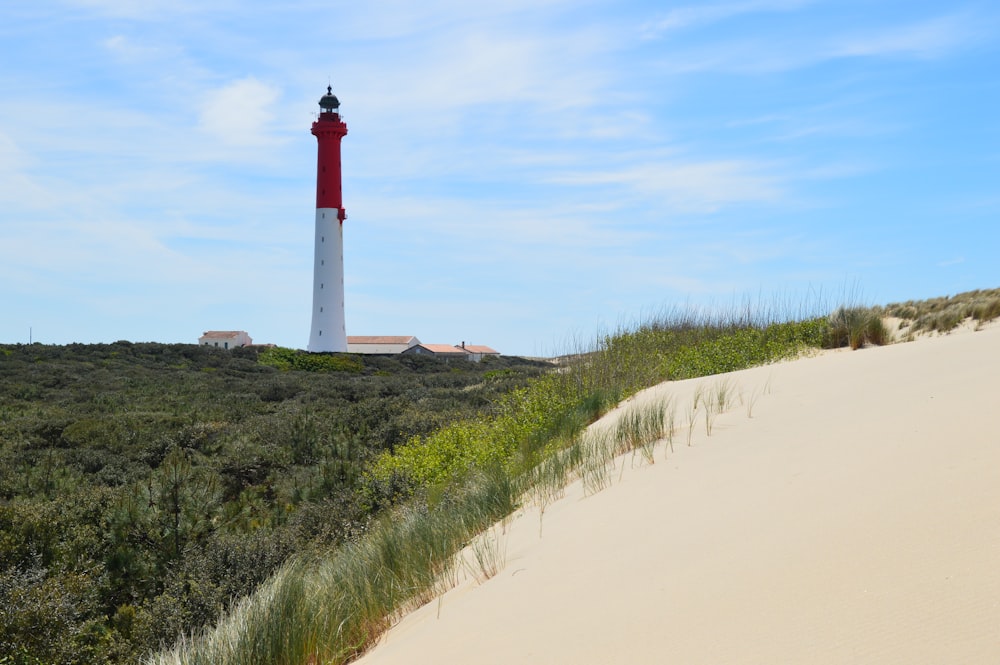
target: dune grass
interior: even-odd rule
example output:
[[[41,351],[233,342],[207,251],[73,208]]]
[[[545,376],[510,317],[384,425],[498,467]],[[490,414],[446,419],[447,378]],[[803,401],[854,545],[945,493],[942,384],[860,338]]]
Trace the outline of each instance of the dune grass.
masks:
[[[260,591],[242,602],[213,629],[182,642],[173,649],[150,658],[147,662],[193,665],[258,664],[294,665],[348,662],[374,643],[397,616],[434,598],[456,563],[455,554],[470,540],[513,511],[520,491],[506,473],[484,472],[440,498],[433,509],[414,503],[395,509],[378,521],[365,536],[333,553],[310,553],[298,557],[279,571]],[[487,541],[476,552],[479,575],[491,575],[503,561],[500,544]]]
[[[853,351],[867,345],[883,345],[891,342],[891,335],[883,322],[881,314],[877,309],[860,307],[840,307],[829,317],[828,340],[827,345],[833,347],[849,346]]]
[[[496,402],[491,417],[451,425],[425,437],[418,437],[380,458],[368,473],[363,490],[374,500],[395,505],[362,537],[334,552],[303,554],[282,568],[259,592],[240,603],[213,628],[145,661],[151,665],[231,664],[330,665],[347,662],[371,646],[399,615],[436,597],[456,577],[456,555],[472,541],[473,576],[485,580],[504,564],[503,542],[497,536],[474,539],[529,499],[542,508],[560,495],[567,483],[580,477],[586,492],[595,492],[609,485],[608,470],[630,450],[652,464],[655,443],[666,440],[670,450],[679,425],[678,408],[687,423],[688,445],[696,419],[702,415],[709,435],[715,415],[733,407],[737,388],[724,380],[698,392],[686,410],[670,399],[640,406],[625,406],[616,428],[584,430],[603,414],[642,389],[667,380],[713,375],[789,358],[843,339],[830,333],[835,317],[819,316],[783,321],[771,316],[753,316],[747,310],[720,316],[678,313],[601,337],[592,349],[561,358],[556,371]],[[746,408],[749,417],[756,396]]]
[[[674,410],[670,398],[665,398],[657,402],[637,407],[626,409],[617,422],[615,437],[617,445],[612,451],[616,454],[632,451],[640,451],[649,463],[654,463],[653,445],[664,438],[672,441],[674,430]]]
[[[909,301],[901,303],[894,303],[874,310],[884,315],[903,319],[908,325],[911,332],[947,332],[952,330],[964,321],[970,319],[981,325],[1000,317],[1000,289],[966,291],[952,296],[947,296],[920,301]]]

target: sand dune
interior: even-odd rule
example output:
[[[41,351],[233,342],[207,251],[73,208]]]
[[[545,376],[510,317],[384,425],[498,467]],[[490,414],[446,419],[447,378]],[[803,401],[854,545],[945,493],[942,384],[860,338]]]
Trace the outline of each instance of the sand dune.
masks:
[[[616,470],[609,488],[587,497],[578,483],[543,513],[530,506],[515,516],[497,542],[506,552],[504,568],[485,583],[469,577],[436,601],[406,616],[360,664],[670,663],[906,663],[1000,664],[1000,326],[987,329],[854,352],[839,352],[726,375],[744,400],[717,418],[710,437],[699,420],[690,448],[681,433],[671,453],[661,446],[652,465],[627,457],[621,481]],[[634,399],[653,399],[667,391],[684,412],[698,386],[718,384],[719,376],[655,387]]]

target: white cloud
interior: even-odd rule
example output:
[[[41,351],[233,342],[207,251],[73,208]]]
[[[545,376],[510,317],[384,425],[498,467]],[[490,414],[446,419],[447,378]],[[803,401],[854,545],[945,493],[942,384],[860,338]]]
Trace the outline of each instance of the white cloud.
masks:
[[[713,23],[750,13],[792,11],[809,4],[809,0],[751,0],[753,1],[692,5],[674,8],[661,17],[643,26],[642,32],[645,38],[656,38],[665,33],[695,26]]]
[[[24,165],[27,160],[26,155],[8,135],[4,133],[0,133],[0,174],[6,177],[19,171]]]
[[[445,32],[416,48],[413,56],[387,70],[379,66],[379,76],[355,75],[351,103],[394,116],[393,125],[414,123],[421,127],[451,126],[456,118],[472,107],[489,113],[490,107],[505,111],[502,116],[509,123],[520,116],[509,112],[516,104],[519,115],[534,114],[538,109],[559,110],[594,106],[601,101],[601,92],[607,77],[607,69],[601,63],[601,56],[609,46],[599,37],[588,34],[535,35],[526,30],[520,33],[492,29],[473,31]]]
[[[22,149],[6,134],[0,132],[0,200],[8,213],[16,209],[40,209],[51,205],[51,197],[44,187],[28,174],[29,167],[37,161]]]
[[[407,246],[429,240],[436,245],[460,246],[470,250],[481,247],[485,238],[491,239],[490,252],[487,256],[469,255],[477,262],[492,262],[500,259],[504,252],[521,253],[532,250],[550,252],[556,249],[603,249],[630,243],[627,234],[611,227],[607,208],[577,202],[567,203],[547,202],[540,205],[520,206],[499,202],[487,204],[450,199],[402,199],[358,198],[358,208],[364,210],[366,216],[360,228],[348,229],[348,233],[384,235],[403,238]],[[411,235],[412,228],[421,228],[421,234]]]
[[[275,138],[269,134],[274,116],[272,106],[280,96],[280,89],[264,83],[253,77],[247,77],[228,84],[207,94],[201,107],[200,128],[224,143],[236,146],[258,146],[274,142]]]
[[[159,48],[138,42],[133,39],[121,34],[118,34],[105,39],[100,42],[105,49],[116,57],[127,62],[147,60],[160,54],[161,50]]]
[[[782,198],[782,189],[776,176],[767,174],[767,168],[760,164],[737,160],[680,163],[649,163],[612,170],[575,173],[556,176],[549,181],[558,184],[586,187],[606,185],[620,185],[645,198],[661,201],[668,210],[684,212],[711,213],[732,205],[755,202],[772,202]]]
[[[943,261],[937,263],[938,267],[944,268],[962,264],[966,262],[964,257],[957,257]]]
[[[426,0],[420,3],[409,0],[371,0],[363,3],[350,3],[338,9],[338,29],[358,40],[396,40],[417,35],[447,32],[457,27],[482,26],[494,26],[508,21],[522,28],[534,24],[545,17],[552,9],[567,6],[577,9],[585,3],[580,0],[508,0],[490,3],[471,3],[464,0]]]
[[[913,59],[932,59],[944,57],[989,39],[988,21],[978,21],[968,14],[962,13],[908,23],[873,27],[863,33],[831,25],[821,33],[761,33],[700,43],[696,46],[679,50],[662,59],[661,70],[675,74],[689,74],[714,71],[744,74],[766,74],[799,70],[833,61],[854,58],[875,58],[898,57]]]
[[[150,20],[161,18],[165,15],[190,12],[205,7],[186,0],[67,0],[67,4],[96,12],[108,16],[119,18]],[[218,5],[215,9],[221,9]]]
[[[935,18],[911,24],[891,27],[859,36],[843,38],[840,44],[834,48],[831,54],[836,57],[858,57],[901,56],[921,58],[936,58],[977,41],[977,30],[965,15],[954,15]]]

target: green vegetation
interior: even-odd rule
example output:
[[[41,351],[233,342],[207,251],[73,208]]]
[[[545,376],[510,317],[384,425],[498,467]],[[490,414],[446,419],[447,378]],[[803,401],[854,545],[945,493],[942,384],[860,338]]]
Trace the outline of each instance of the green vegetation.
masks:
[[[282,371],[297,370],[315,372],[348,372],[359,373],[364,371],[365,367],[360,358],[344,354],[319,354],[279,347],[272,347],[261,351],[258,357],[258,362],[263,365],[273,367]]]
[[[652,464],[657,441],[668,455],[680,430],[704,427],[710,436],[716,416],[740,401],[750,418],[758,392],[745,395],[725,378],[704,385],[691,402],[626,403],[615,427],[586,429],[602,415],[646,387],[665,381],[720,374],[837,345],[856,348],[890,341],[880,319],[899,310],[852,307],[790,321],[778,317],[673,315],[601,337],[593,347],[546,364],[504,358],[479,365],[418,357],[366,358],[275,349],[222,352],[188,345],[0,346],[0,665],[145,662],[156,665],[253,663],[298,665],[345,663],[369,647],[398,615],[441,594],[463,565],[479,580],[493,575],[505,558],[501,535],[486,530],[528,500],[544,508],[574,478],[594,492],[609,484],[608,470],[625,452]],[[993,295],[978,293],[973,311],[987,321]]]
[[[512,512],[523,496],[534,495],[546,503],[576,474],[598,487],[604,481],[605,463],[619,453],[637,449],[649,458],[654,441],[675,431],[672,410],[655,408],[627,417],[617,437],[581,437],[586,426],[627,396],[663,380],[723,372],[791,357],[822,344],[826,333],[826,318],[788,323],[695,320],[686,318],[656,323],[604,337],[597,350],[562,359],[559,368],[497,399],[487,413],[409,438],[405,444],[382,453],[364,475],[359,491],[370,505],[394,505],[390,513],[370,525],[367,535],[314,558],[299,558],[283,567],[264,588],[222,619],[217,627],[149,661],[157,664],[204,663],[343,663],[370,646],[395,616],[439,593],[454,569],[456,553],[486,527]],[[483,578],[491,575],[502,555],[500,544],[487,540],[472,549]],[[729,402],[732,389],[722,383],[707,400]]]
[[[480,364],[404,356],[390,358],[304,353],[283,349],[221,351],[197,346],[119,343],[107,345],[0,345],[0,664],[126,663],[215,621],[234,601],[255,591],[295,554],[329,550],[366,532],[383,506],[359,491],[366,469],[378,455],[451,422],[469,420],[488,411],[497,399],[549,369],[549,364],[500,358]]]
[[[566,360],[565,371],[548,375],[505,397],[490,416],[453,424],[427,435],[414,437],[394,452],[381,455],[368,477],[378,486],[403,478],[405,486],[431,489],[456,482],[466,474],[499,464],[513,474],[532,468],[547,452],[569,445],[585,427],[614,405],[641,389],[664,381],[716,374],[792,357],[809,348],[820,348],[827,333],[826,319],[769,324],[758,327],[722,322],[696,322],[686,319],[647,325],[634,332],[625,332],[606,337],[600,350]]]
[[[504,473],[492,473],[441,497],[432,510],[414,503],[396,509],[373,524],[365,537],[345,544],[334,556],[327,554],[299,557],[281,569],[262,590],[239,605],[213,631],[156,658],[153,662],[198,664],[249,663],[344,663],[365,650],[386,629],[394,616],[432,598],[439,589],[440,581],[455,564],[454,553],[472,537],[515,508],[515,490]]]
[[[891,304],[883,308],[872,308],[880,315],[900,318],[909,324],[910,332],[947,332],[952,330],[965,320],[971,319],[980,324],[994,320],[1000,316],[1000,289],[978,290],[922,301],[911,301]]]

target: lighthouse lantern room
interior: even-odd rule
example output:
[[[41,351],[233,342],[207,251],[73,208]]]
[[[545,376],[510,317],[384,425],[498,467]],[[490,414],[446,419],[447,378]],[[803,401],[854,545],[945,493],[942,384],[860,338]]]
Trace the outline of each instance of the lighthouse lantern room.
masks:
[[[347,352],[347,345],[344,306],[343,240],[342,227],[346,214],[342,200],[341,177],[341,140],[347,133],[347,127],[339,115],[340,103],[328,85],[327,92],[319,101],[320,111],[318,118],[312,125],[311,132],[317,138],[318,148],[313,295],[311,332],[307,349],[311,352]]]

